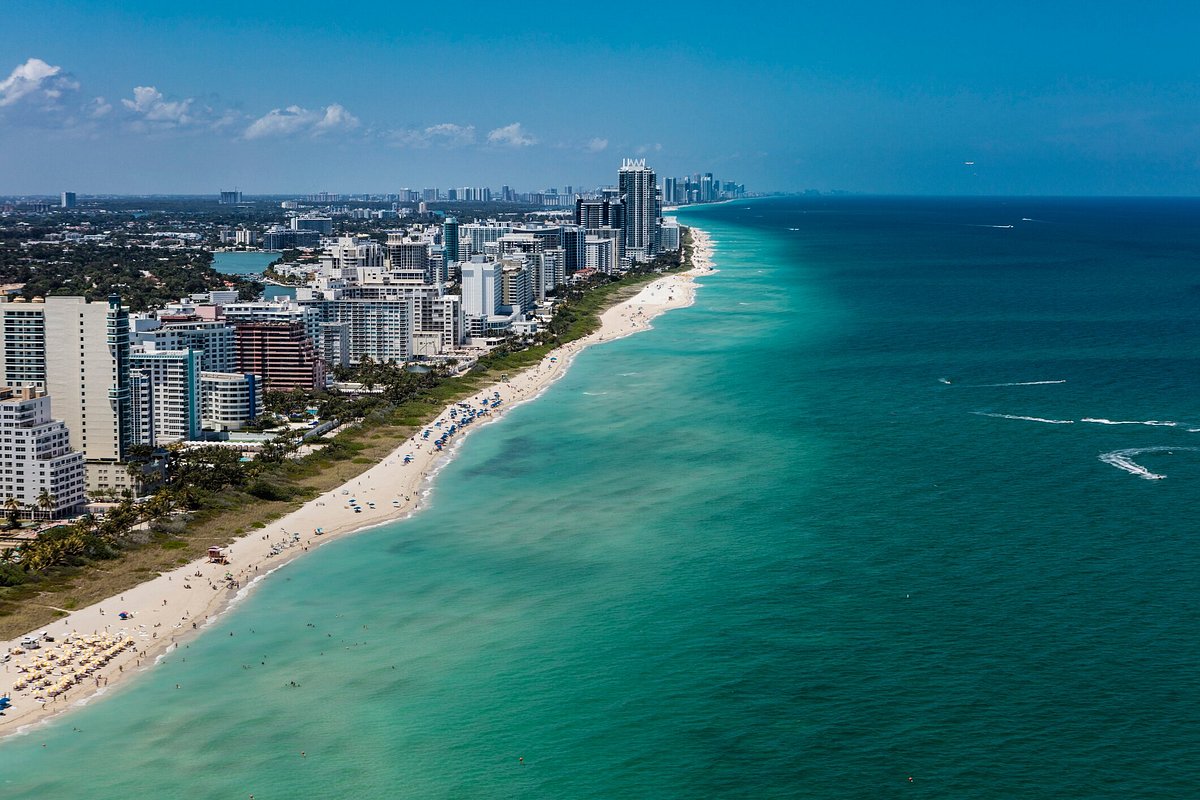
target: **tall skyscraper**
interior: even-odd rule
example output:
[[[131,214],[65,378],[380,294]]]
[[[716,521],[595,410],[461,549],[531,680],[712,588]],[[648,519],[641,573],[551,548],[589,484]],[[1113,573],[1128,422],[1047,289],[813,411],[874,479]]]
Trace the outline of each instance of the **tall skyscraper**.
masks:
[[[79,296],[50,296],[44,303],[46,350],[45,355],[46,387],[53,398],[55,416],[61,418],[69,430],[71,449],[80,451],[86,456],[88,489],[123,489],[129,485],[129,478],[122,463],[132,436],[130,383],[130,328],[128,310],[114,293],[106,302],[90,302]]]
[[[632,261],[648,261],[653,259],[658,251],[658,231],[661,209],[654,170],[648,168],[644,159],[639,160],[625,159],[618,173],[618,188],[625,207],[625,218],[623,228],[624,255]]]
[[[63,191],[61,194],[61,202],[60,204],[62,209],[72,209],[76,208],[77,201],[76,197],[76,193]]]
[[[457,219],[452,216],[447,216],[443,224],[443,242],[447,262],[458,260],[459,244],[459,225]]]

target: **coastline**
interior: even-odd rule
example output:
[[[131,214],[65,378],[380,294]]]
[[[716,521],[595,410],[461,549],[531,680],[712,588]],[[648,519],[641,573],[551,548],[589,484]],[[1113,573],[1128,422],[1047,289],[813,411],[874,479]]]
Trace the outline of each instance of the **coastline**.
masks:
[[[425,486],[447,462],[466,435],[461,431],[452,436],[442,450],[435,449],[434,440],[453,425],[461,423],[464,406],[456,403],[442,409],[436,418],[364,473],[225,548],[229,565],[196,560],[39,628],[57,640],[39,650],[13,656],[0,674],[0,696],[9,696],[14,704],[0,718],[0,737],[25,732],[32,726],[82,705],[131,676],[152,666],[160,656],[196,635],[242,599],[270,573],[326,542],[410,516],[419,510]],[[579,352],[594,344],[615,340],[649,328],[654,317],[671,309],[689,306],[694,302],[697,277],[713,272],[711,239],[693,226],[693,269],[654,279],[634,296],[602,312],[598,331],[555,349],[535,365],[506,380],[486,387],[463,403],[474,409],[487,409],[474,419],[484,423],[497,420],[510,408],[533,399],[564,374]],[[55,697],[36,700],[43,693],[30,687],[15,692],[13,687],[26,675],[16,667],[40,661],[57,685],[62,679],[63,661],[47,658],[68,637],[99,636],[133,643],[119,649],[101,666],[89,668],[87,675]],[[18,646],[23,636],[0,643],[0,657]],[[123,611],[133,616],[125,621],[117,616]],[[434,431],[426,440],[423,431]]]

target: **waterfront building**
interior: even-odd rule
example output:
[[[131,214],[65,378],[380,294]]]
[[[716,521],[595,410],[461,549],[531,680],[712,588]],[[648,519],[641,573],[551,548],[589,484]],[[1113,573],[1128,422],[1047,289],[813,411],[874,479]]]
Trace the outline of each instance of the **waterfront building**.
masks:
[[[40,388],[28,386],[21,388],[0,388],[0,499],[14,498],[21,506],[23,513],[40,518],[59,518],[73,515],[84,505],[86,491],[86,468],[83,454],[71,449],[69,432],[62,421],[52,419],[51,398]],[[44,508],[47,498],[51,504]]]
[[[175,442],[199,439],[201,430],[200,387],[200,358],[196,350],[174,350],[162,351],[138,348],[131,352],[131,372],[139,377],[132,388],[132,403],[136,411],[133,422],[135,441],[143,445],[160,446]]]
[[[507,261],[503,263],[501,274],[501,285],[502,303],[508,312],[514,314],[519,314],[534,309],[534,294],[529,267],[524,263],[514,263]]]
[[[564,251],[564,272],[566,277],[571,276],[580,269],[584,268],[586,255],[585,248],[586,231],[582,227],[576,226],[563,226],[562,243]]]
[[[316,314],[321,323],[343,326],[337,337],[345,337],[345,362],[357,365],[367,359],[380,363],[404,363],[413,357],[414,309],[414,298],[401,296],[365,298],[344,295],[336,299],[307,300],[304,307]]]
[[[611,274],[615,272],[619,263],[616,257],[616,239],[596,236],[588,236],[585,241],[585,268],[607,274]]]
[[[313,337],[308,334],[303,322],[273,321],[244,321],[235,324],[238,361],[237,372],[253,374],[261,379],[264,391],[274,391],[296,389],[310,390],[325,387],[324,365],[315,347]]]
[[[262,410],[262,384],[254,374],[201,371],[200,376],[200,402],[202,427],[207,430],[230,431],[237,430],[258,416]]]
[[[625,159],[618,173],[618,189],[625,206],[622,239],[623,248],[622,261],[650,261],[657,255],[659,244],[658,232],[661,215],[661,204],[658,193],[654,171],[646,166],[645,160]]]
[[[90,302],[78,296],[50,296],[44,303],[45,341],[54,345],[45,347],[47,391],[54,399],[55,411],[68,427],[71,449],[82,452],[87,462],[87,478],[89,491],[126,489],[132,484],[122,462],[131,440],[131,400],[129,382],[130,356],[129,310],[121,305],[119,296],[114,294],[105,302]]]
[[[0,296],[0,327],[2,334],[0,341],[0,382],[10,387],[33,386],[46,386],[46,350],[44,305],[40,297],[30,304],[21,296],[11,300],[6,296]]]
[[[467,315],[489,317],[497,314],[503,302],[500,274],[501,268],[497,263],[486,261],[483,256],[473,256],[470,261],[462,264],[462,279],[461,283],[463,312]]]
[[[259,234],[256,230],[243,227],[238,227],[235,232],[235,244],[241,246],[252,247],[257,246],[259,239]]]
[[[681,235],[680,226],[676,217],[664,217],[662,221],[660,237],[660,247],[663,252],[674,252],[679,250],[681,245]]]

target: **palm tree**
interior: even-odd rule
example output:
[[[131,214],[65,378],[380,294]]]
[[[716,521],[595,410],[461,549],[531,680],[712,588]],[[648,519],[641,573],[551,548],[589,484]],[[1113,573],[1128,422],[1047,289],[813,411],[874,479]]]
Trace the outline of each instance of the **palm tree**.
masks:
[[[8,513],[9,526],[14,528],[18,526],[19,512],[21,508],[21,503],[15,497],[10,495],[6,499],[4,503],[4,507]]]
[[[57,499],[55,495],[51,494],[48,490],[44,488],[38,497],[36,503],[38,509],[46,514],[47,518],[51,518],[56,507]]]

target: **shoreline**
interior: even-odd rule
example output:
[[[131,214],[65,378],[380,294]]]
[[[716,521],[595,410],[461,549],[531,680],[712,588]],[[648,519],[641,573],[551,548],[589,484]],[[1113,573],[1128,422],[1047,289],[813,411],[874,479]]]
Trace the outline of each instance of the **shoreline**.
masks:
[[[473,428],[500,420],[509,409],[536,399],[568,370],[576,355],[588,347],[647,330],[657,315],[694,303],[698,277],[713,273],[711,238],[703,231],[691,226],[694,244],[691,270],[655,278],[632,297],[601,312],[599,330],[553,350],[538,363],[442,409],[436,418],[366,471],[255,532],[244,535],[225,548],[229,565],[195,560],[34,630],[51,634],[56,642],[11,657],[0,674],[0,696],[10,697],[13,705],[0,716],[0,737],[29,732],[31,727],[77,708],[127,682],[128,677],[153,666],[170,650],[194,638],[247,597],[266,577],[298,557],[330,541],[413,516],[421,510],[431,481],[454,456]],[[103,663],[82,663],[81,646],[68,656],[63,640],[105,636],[112,643],[128,642]],[[41,663],[48,686],[13,690],[28,674],[17,667]],[[51,698],[44,691],[63,686],[63,674],[77,671],[77,682]],[[0,658],[19,647],[21,636],[0,643]],[[439,450],[434,441],[454,427],[444,447]]]

